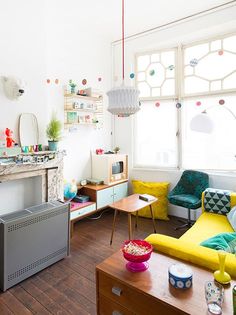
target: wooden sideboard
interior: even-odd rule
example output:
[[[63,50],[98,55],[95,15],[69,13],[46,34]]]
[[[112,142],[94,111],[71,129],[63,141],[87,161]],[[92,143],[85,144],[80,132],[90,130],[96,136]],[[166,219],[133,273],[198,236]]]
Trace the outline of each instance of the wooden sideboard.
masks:
[[[189,289],[182,290],[176,289],[169,284],[168,279],[168,266],[179,261],[159,253],[153,253],[149,262],[149,269],[144,272],[134,273],[126,270],[126,262],[120,250],[96,267],[97,306],[97,314],[100,315],[158,315],[178,315],[182,314],[201,315],[207,315],[207,305],[205,299],[205,292],[204,288],[205,282],[213,280],[213,273],[196,266],[191,265],[193,272],[193,286]],[[236,283],[235,281],[231,281],[231,285],[225,286],[225,293],[223,307],[223,315],[233,315],[232,294],[232,288]]]
[[[80,185],[78,188],[78,194],[86,195],[90,197],[90,202],[86,203],[82,203],[78,204],[71,208],[71,236],[73,233],[73,229],[74,223],[83,218],[90,215],[95,213],[100,210],[107,207],[108,205],[113,203],[127,196],[128,194],[128,182],[127,180],[121,183],[110,185],[88,185],[81,187]]]

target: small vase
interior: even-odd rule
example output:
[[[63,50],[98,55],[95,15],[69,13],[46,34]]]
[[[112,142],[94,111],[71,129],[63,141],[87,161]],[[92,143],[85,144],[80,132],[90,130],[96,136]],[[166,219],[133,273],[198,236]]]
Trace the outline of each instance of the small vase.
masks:
[[[231,280],[231,279],[230,275],[226,272],[225,271],[225,262],[227,253],[225,251],[221,250],[218,251],[219,263],[219,270],[215,271],[214,273],[214,277],[216,281],[222,284],[226,284],[230,282]]]
[[[58,147],[58,141],[48,141],[49,147],[49,151],[57,151]]]

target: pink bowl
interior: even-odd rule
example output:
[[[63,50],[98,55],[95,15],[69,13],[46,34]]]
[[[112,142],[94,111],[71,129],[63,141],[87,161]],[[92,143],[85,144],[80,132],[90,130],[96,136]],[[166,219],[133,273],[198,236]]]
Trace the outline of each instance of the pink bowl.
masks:
[[[125,240],[123,247],[122,245],[122,250],[124,258],[129,261],[132,262],[136,263],[140,263],[145,262],[149,260],[152,252],[153,250],[153,248],[151,244],[143,240],[127,240],[126,242]],[[124,246],[130,243],[130,242],[135,243],[135,244],[143,246],[149,249],[149,250],[146,254],[138,256],[137,255],[133,255],[128,253],[124,250]]]

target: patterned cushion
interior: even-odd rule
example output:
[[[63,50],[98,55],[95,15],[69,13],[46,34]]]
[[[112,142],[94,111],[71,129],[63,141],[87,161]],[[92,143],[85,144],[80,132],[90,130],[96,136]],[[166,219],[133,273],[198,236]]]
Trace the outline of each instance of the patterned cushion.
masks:
[[[217,189],[209,188],[205,190],[204,199],[204,205],[205,211],[219,214],[226,215],[231,210],[230,197],[231,191],[227,190],[223,190]]]

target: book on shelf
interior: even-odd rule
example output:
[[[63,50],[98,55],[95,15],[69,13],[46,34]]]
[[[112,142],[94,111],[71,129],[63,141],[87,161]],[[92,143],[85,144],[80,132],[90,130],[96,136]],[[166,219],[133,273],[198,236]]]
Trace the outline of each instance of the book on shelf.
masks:
[[[152,201],[156,199],[157,198],[153,196],[148,194],[140,194],[139,197],[139,199],[143,200],[147,202],[148,202]]]

